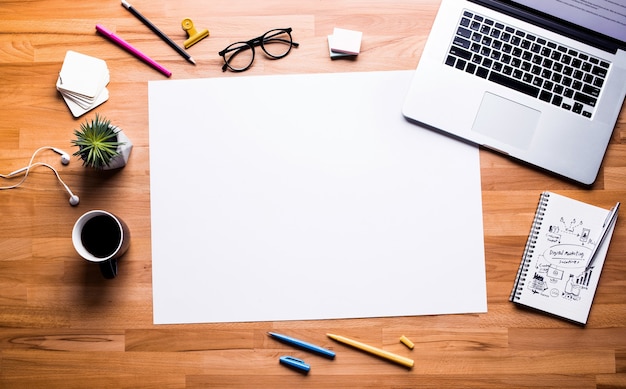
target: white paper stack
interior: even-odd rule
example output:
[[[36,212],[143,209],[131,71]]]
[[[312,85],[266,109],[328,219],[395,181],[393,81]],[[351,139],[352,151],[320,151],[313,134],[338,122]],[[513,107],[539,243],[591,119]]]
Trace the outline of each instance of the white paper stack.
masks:
[[[109,96],[106,86],[110,81],[109,71],[105,61],[97,58],[72,51],[67,51],[61,71],[60,71],[56,86],[58,91],[60,92],[74,117],[78,117],[98,106],[106,101]]]

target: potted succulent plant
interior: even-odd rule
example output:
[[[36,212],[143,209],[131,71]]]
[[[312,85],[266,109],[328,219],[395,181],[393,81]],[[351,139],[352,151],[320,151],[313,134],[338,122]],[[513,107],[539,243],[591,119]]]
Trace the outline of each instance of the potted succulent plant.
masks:
[[[72,155],[79,156],[83,161],[83,166],[88,166],[100,170],[107,170],[120,168],[126,165],[132,149],[132,144],[120,128],[111,124],[110,120],[96,114],[95,119],[82,123],[80,129],[73,132],[77,139],[72,140],[72,144],[80,148]]]

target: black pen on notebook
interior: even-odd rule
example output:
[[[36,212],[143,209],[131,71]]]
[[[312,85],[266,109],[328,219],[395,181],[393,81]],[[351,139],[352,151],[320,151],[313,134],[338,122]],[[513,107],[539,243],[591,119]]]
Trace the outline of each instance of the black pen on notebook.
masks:
[[[148,27],[157,35],[170,46],[175,50],[188,61],[194,64],[196,64],[192,57],[183,49],[179,46],[164,33],[140,13],[125,0],[121,0],[121,4],[144,24]]]
[[[620,205],[620,202],[617,203],[609,212],[602,227],[601,235],[599,239],[596,243],[591,253],[589,262],[586,267],[584,271],[588,271],[592,266],[600,246],[601,246],[605,239],[611,226],[615,220],[617,216]]]

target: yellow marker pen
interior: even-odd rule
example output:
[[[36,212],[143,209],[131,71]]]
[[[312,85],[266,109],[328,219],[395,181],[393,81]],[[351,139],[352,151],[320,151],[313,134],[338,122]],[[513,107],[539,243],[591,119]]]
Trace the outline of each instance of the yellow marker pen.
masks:
[[[353,347],[380,357],[409,368],[413,368],[415,362],[411,359],[377,348],[354,340],[341,336],[332,334],[327,334],[328,337],[336,341],[349,345]]]

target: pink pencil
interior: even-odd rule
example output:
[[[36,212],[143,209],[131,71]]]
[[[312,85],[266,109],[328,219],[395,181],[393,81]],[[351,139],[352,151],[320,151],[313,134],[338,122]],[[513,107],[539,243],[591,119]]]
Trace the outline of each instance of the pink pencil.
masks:
[[[172,72],[168,70],[164,67],[144,54],[124,40],[116,35],[112,32],[101,25],[97,24],[96,26],[96,30],[103,35],[132,54],[168,77],[172,76]]]

